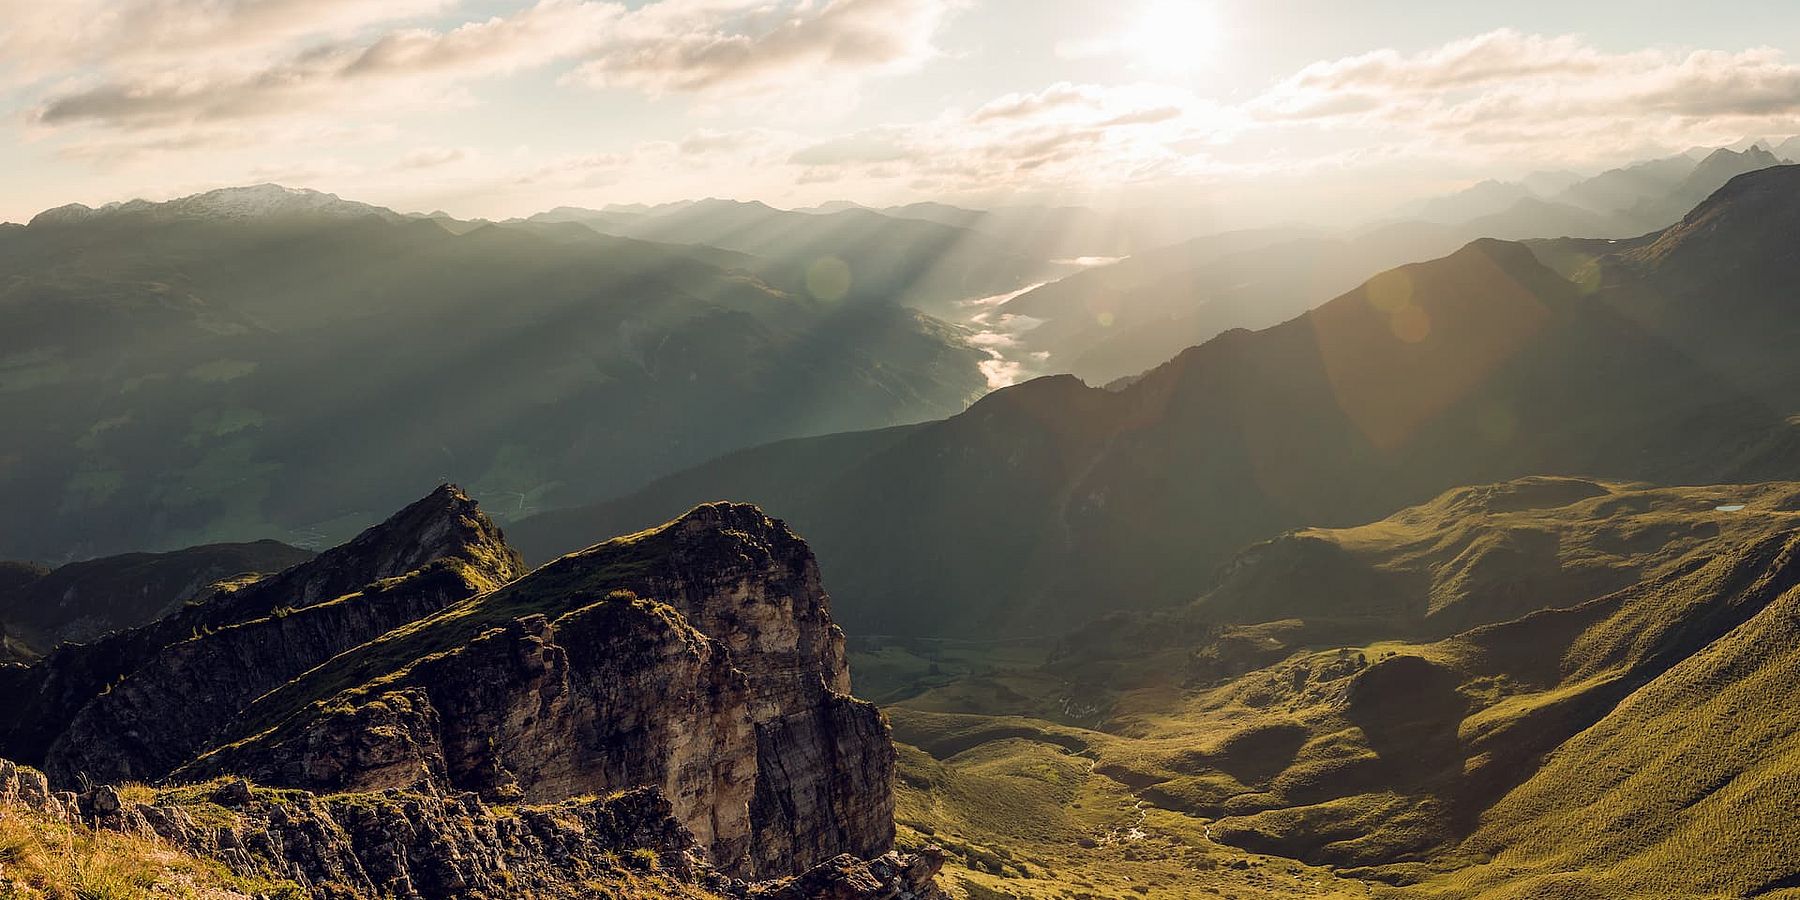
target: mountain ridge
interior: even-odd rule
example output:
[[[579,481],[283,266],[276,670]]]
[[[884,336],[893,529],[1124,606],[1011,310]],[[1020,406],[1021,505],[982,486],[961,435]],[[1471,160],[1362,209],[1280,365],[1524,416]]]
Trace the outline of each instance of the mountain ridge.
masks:
[[[1082,403],[1048,403],[1002,427],[992,412],[1063,382],[1030,383],[996,393],[961,416],[915,429],[871,456],[832,470],[828,491],[798,472],[770,482],[770,468],[748,468],[741,483],[723,462],[610,503],[516,524],[515,537],[537,558],[568,547],[560,529],[629,530],[710,496],[744,496],[813,532],[825,566],[835,574],[843,619],[863,633],[1004,634],[1026,622],[1049,623],[1083,596],[1123,596],[1145,606],[1171,602],[1200,588],[1231,549],[1300,524],[1348,524],[1430,497],[1451,486],[1530,474],[1579,474],[1675,481],[1780,477],[1795,436],[1783,415],[1684,352],[1652,319],[1635,314],[1622,293],[1600,295],[1546,267],[1523,245],[1485,239],[1432,263],[1400,267],[1296,319],[1259,332],[1227,332],[1112,392],[1071,392]],[[1065,571],[1072,546],[1100,562],[1082,571]],[[1777,168],[1739,177],[1750,184],[1782,182],[1787,173]],[[884,509],[880,524],[862,524],[852,510]],[[937,564],[923,573],[906,556],[926,555]],[[927,610],[902,597],[945,598]],[[1157,478],[1173,466],[1186,474],[1171,484]]]
[[[785,524],[748,505],[703,505],[653,530],[617,538],[527,573],[499,530],[461,490],[446,484],[350,542],[273,576],[207,597],[171,617],[92,646],[68,644],[41,661],[0,671],[9,692],[46,699],[10,713],[0,746],[10,759],[42,760],[52,784],[191,783],[244,775],[260,784],[325,793],[403,791],[438,797],[473,791],[490,803],[548,803],[645,786],[655,787],[713,865],[734,876],[794,877],[843,853],[869,860],[892,849],[893,748],[877,709],[851,696],[847,656],[811,551]]]
[[[189,217],[200,218],[251,219],[275,216],[312,215],[334,218],[355,218],[371,216],[388,221],[399,221],[403,216],[389,208],[343,199],[337,195],[304,188],[291,188],[271,183],[223,188],[163,201],[132,200],[111,202],[96,208],[77,203],[46,210],[31,219],[28,226],[67,225],[110,216],[137,214],[165,218]]]
[[[892,304],[830,304],[757,278],[746,255],[603,236],[581,227],[483,225],[460,235],[433,221],[274,215],[250,220],[122,214],[72,224],[19,228],[0,241],[0,263],[16,276],[0,289],[0,309],[12,327],[0,334],[0,416],[45,424],[17,437],[4,473],[13,501],[0,516],[0,555],[56,561],[256,537],[320,547],[343,539],[411,499],[409,486],[454,479],[519,513],[553,504],[559,492],[600,496],[723,452],[772,439],[921,420],[960,410],[985,386],[982,352],[956,327]],[[633,420],[629,434],[606,423]]]

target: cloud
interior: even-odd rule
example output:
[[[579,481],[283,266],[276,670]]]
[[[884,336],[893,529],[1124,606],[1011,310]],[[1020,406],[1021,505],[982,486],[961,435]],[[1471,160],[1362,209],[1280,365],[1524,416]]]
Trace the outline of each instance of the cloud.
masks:
[[[932,121],[879,128],[808,145],[787,160],[800,168],[804,184],[856,177],[903,181],[940,191],[1061,190],[1125,184],[1195,172],[1208,165],[1203,148],[1236,127],[1231,112],[1186,90],[1151,84],[1104,85],[1057,83],[1035,92],[1019,92],[1003,95],[966,112],[952,112]]]
[[[774,133],[764,129],[753,128],[730,131],[703,129],[690,134],[675,143],[675,147],[682,154],[692,157],[701,157],[747,150],[765,145],[774,139]]]
[[[586,62],[571,72],[567,80],[596,87],[629,87],[655,93],[686,92],[720,92],[738,94],[792,85],[804,79],[910,71],[936,55],[932,38],[952,8],[949,0],[832,0],[822,3],[732,5],[666,1],[640,10]]]
[[[1602,54],[1571,36],[1545,37],[1501,29],[1407,57],[1389,48],[1333,61],[1321,61],[1305,67],[1288,80],[1297,87],[1332,92],[1370,88],[1437,91],[1547,76],[1580,78],[1602,72],[1610,63]]]
[[[1035,91],[1014,92],[932,121],[890,125],[808,144],[788,158],[802,183],[885,179],[915,190],[952,194],[1021,192],[1080,193],[1160,185],[1206,190],[1262,180],[1292,184],[1355,181],[1362,172],[1383,192],[1405,191],[1404,177],[1478,168],[1608,166],[1701,145],[1726,143],[1748,134],[1788,134],[1800,129],[1800,69],[1776,50],[1687,51],[1658,48],[1619,53],[1604,51],[1577,37],[1536,35],[1502,30],[1456,40],[1416,54],[1382,50],[1304,65],[1259,95],[1226,105],[1165,84],[1052,84]]]
[[[1379,129],[1427,137],[1445,148],[1524,146],[1548,162],[1614,155],[1624,147],[1650,143],[1675,148],[1759,132],[1790,130],[1800,112],[1800,68],[1775,50],[1762,48],[1740,51],[1650,49],[1625,53],[1606,53],[1576,37],[1531,35],[1504,29],[1456,41],[1412,56],[1386,49],[1308,65],[1247,105],[1247,110],[1267,124]]]
[[[779,0],[665,0],[635,8],[600,0],[542,0],[517,12],[444,30],[416,27],[309,43],[273,57],[164,60],[157,54],[126,58],[113,76],[54,91],[37,103],[31,116],[38,125],[144,129],[336,111],[421,107],[454,99],[458,83],[560,64],[574,64],[561,80],[566,84],[667,93],[734,95],[781,90],[909,70],[935,55],[931,41],[954,0]],[[158,30],[146,43],[157,45],[198,33],[249,32],[252,22],[285,21],[299,0],[237,0],[237,16],[192,17],[193,25]],[[439,0],[402,0],[394,10],[416,12],[440,5]],[[136,13],[159,5],[151,0],[137,0]],[[186,7],[219,6],[188,0]],[[340,25],[358,21],[345,12]]]
[[[165,154],[214,155],[231,151],[262,148],[281,149],[306,148],[311,155],[352,145],[388,142],[398,137],[398,129],[390,124],[328,124],[306,123],[301,125],[284,125],[270,129],[253,129],[234,124],[175,130],[106,133],[62,143],[57,149],[57,155],[65,159],[89,162],[101,168],[111,168],[148,161]]]
[[[1800,132],[1800,68],[1774,49],[1604,51],[1581,37],[1493,30],[1411,54],[1385,48],[1302,65],[1254,96],[1221,101],[1168,82],[1058,83],[963,102],[927,119],[859,118],[854,130],[833,129],[834,114],[873,79],[918,70],[943,54],[939,42],[964,0],[518,0],[500,15],[464,22],[465,0],[0,0],[0,86],[18,107],[25,132],[61,158],[106,168],[175,158],[237,160],[232,176],[269,159],[352,157],[366,185],[469,183],[467,190],[540,196],[592,187],[705,194],[752,183],[822,199],[828,191],[855,196],[1158,193],[1166,186],[1226,191],[1229,182],[1335,180],[1391,193],[1405,179],[1483,168],[1599,166],[1754,135]],[[519,103],[524,83],[497,84],[526,72],[536,91],[633,93],[655,98],[656,141],[635,134],[585,147],[558,133],[501,138],[555,149],[513,157],[456,129],[434,134],[426,114],[502,117],[494,95]],[[350,168],[283,166],[334,178]],[[682,114],[726,127],[696,129]],[[587,122],[567,134],[602,132]]]
[[[1182,107],[1171,105],[1130,111],[1118,115],[1101,123],[1103,127],[1116,127],[1136,125],[1148,125],[1175,120],[1184,115],[1185,111]]]
[[[474,152],[466,148],[422,147],[405,154],[396,164],[395,168],[403,170],[414,170],[435,168],[470,159],[475,156]]]
[[[612,183],[620,179],[638,161],[635,153],[564,154],[516,178],[516,183],[524,185],[547,184],[574,187]]]
[[[518,14],[465,24],[447,31],[412,28],[388,32],[371,41],[346,40],[312,45],[275,61],[247,67],[229,62],[207,70],[181,64],[55,94],[36,107],[34,119],[44,125],[88,124],[125,129],[289,116],[323,110],[358,110],[376,106],[390,108],[398,102],[442,100],[456,81],[537,67],[582,51],[593,45],[595,33],[624,13],[616,4],[545,0]]]
[[[1093,109],[1106,103],[1109,93],[1105,88],[1093,85],[1077,85],[1061,81],[1037,92],[1008,94],[982,105],[970,116],[971,121],[977,123],[1009,119],[1024,119],[1054,111],[1069,109]]]
[[[451,7],[451,0],[269,0],[0,0],[0,79],[27,82],[97,63],[119,66],[158,62],[179,62],[200,54],[253,53],[286,46],[297,39],[321,35],[346,35],[368,26],[410,20]]]
[[[911,159],[916,151],[907,145],[904,129],[878,129],[848,135],[809,145],[793,153],[788,159],[791,164],[809,167],[841,166],[849,164],[882,163]]]
[[[345,77],[415,76],[425,74],[446,74],[461,77],[487,76],[540,66],[588,52],[602,43],[604,33],[629,16],[621,4],[562,0],[543,0],[535,5],[514,15],[465,24],[445,32],[422,29],[409,29],[386,34],[350,57],[340,72]]]

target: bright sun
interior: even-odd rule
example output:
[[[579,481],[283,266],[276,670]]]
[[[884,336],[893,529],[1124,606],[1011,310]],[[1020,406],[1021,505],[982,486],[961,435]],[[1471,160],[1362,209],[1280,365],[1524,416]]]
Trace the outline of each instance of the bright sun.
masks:
[[[1163,71],[1190,72],[1207,63],[1219,44],[1218,22],[1211,5],[1203,0],[1151,0],[1124,39],[1128,50],[1140,65]]]

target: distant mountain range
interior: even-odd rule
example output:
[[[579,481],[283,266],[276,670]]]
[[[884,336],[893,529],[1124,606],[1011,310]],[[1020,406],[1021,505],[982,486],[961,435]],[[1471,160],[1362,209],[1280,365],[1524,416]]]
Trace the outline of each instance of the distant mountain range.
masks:
[[[443,224],[311,192],[260,185],[165,202],[58,208],[0,234],[0,317],[0,419],[19,424],[0,445],[0,556],[54,562],[128,550],[161,549],[248,535],[316,546],[344,537],[427,482],[459,476],[511,513],[605,496],[729,450],[780,438],[930,419],[959,411],[986,386],[978,365],[987,358],[959,329],[894,303],[826,301],[759,276],[771,263],[742,253],[602,235],[576,224]]]
[[[1800,135],[1772,147],[1767,141],[1752,141],[1740,148],[1728,147],[1694,150],[1683,154],[1631,164],[1584,178],[1564,173],[1540,173],[1515,182],[1488,180],[1458,192],[1402,207],[1394,217],[1452,225],[1507,213],[1524,202],[1528,210],[1532,201],[1570,209],[1581,210],[1599,217],[1596,221],[1625,234],[1579,234],[1584,237],[1617,237],[1632,236],[1665,227],[1735,175],[1792,161],[1800,152]]]
[[[1721,148],[1699,158],[1683,155],[1613,170],[1573,183],[1553,173],[1521,183],[1484,182],[1464,192],[1406,208],[1395,221],[1339,233],[1270,229],[1205,237],[1136,255],[1127,260],[1043,285],[1000,306],[990,318],[1011,325],[1012,354],[1027,360],[1042,354],[1043,363],[1027,365],[1035,373],[1070,372],[1096,384],[1139,374],[1179,351],[1234,327],[1261,328],[1287,320],[1383,270],[1405,262],[1439,256],[1480,237],[1516,240],[1565,236],[1612,239],[1631,238],[1667,227],[1735,176],[1777,165],[1782,161],[1759,145],[1739,151]]]
[[[1536,473],[1579,473],[1677,483],[1793,477],[1800,441],[1790,418],[1800,372],[1787,349],[1800,322],[1787,298],[1796,259],[1784,242],[1800,204],[1800,167],[1786,166],[1739,176],[1670,229],[1632,241],[1475,242],[1445,258],[1392,270],[1302,316],[1263,331],[1228,331],[1112,392],[1065,377],[1045,378],[991,394],[959,416],[925,425],[785,443],[729,455],[618,500],[517,522],[515,542],[536,559],[570,549],[586,534],[633,530],[707,498],[727,496],[758,502],[810,535],[836,587],[841,618],[858,632],[969,636],[1036,632],[1114,608],[1157,606],[1195,596],[1234,549],[1299,525],[1361,522],[1454,486]]]
[[[756,256],[751,269],[775,283],[802,286],[823,301],[899,303],[941,315],[954,315],[958,301],[1008,292],[1063,272],[1050,262],[1051,257],[1027,255],[1027,250],[965,227],[920,219],[895,217],[858,207],[817,214],[779,210],[761,203],[711,199],[642,210],[585,210],[564,207],[531,217],[528,222],[582,224],[603,233],[667,243],[710,246]]]
[[[0,518],[0,554],[53,561],[262,535],[313,546],[344,536],[422,480],[457,476],[513,516],[627,492],[658,476],[764,441],[931,419],[959,411],[986,388],[1040,372],[1072,372],[1094,383],[1129,382],[1168,358],[1235,328],[1270,328],[1394,265],[1447,253],[1478,237],[1616,239],[1654,230],[1737,174],[1770,165],[1777,157],[1756,144],[1644,163],[1576,181],[1551,173],[1514,186],[1491,184],[1431,208],[1480,212],[1464,222],[1402,221],[1339,234],[1290,227],[1230,232],[1145,250],[1115,228],[1121,219],[1071,207],[1007,207],[984,211],[927,203],[876,211],[843,202],[801,212],[725,200],[591,210],[563,208],[503,224],[397,212],[320,193],[268,185],[215,191],[171,201],[61,207],[0,231],[0,258],[14,274],[0,298],[12,329],[0,338],[0,413],[43,422],[0,456],[0,478],[19,498]],[[1096,266],[1052,256],[1076,248],[1135,248],[1126,260]],[[1571,259],[1540,243],[1538,252],[1566,269],[1608,249],[1574,244]],[[369,448],[413,448],[371,469]],[[637,434],[611,434],[605,422],[627,419]],[[1153,222],[1136,233],[1169,233]]]
[[[408,217],[385,208],[343,199],[335,195],[308,189],[296,189],[268,183],[246,187],[221,189],[161,202],[138,199],[111,203],[95,208],[80,204],[71,204],[47,210],[32,219],[34,225],[70,225],[102,221],[116,217],[136,215],[151,219],[174,221],[188,219],[258,220],[278,216],[309,216],[351,220],[370,216],[395,223]]]

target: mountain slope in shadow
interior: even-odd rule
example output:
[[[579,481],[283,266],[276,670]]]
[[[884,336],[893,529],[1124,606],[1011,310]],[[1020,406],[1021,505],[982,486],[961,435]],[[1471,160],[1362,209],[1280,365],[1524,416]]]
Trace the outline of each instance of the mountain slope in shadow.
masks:
[[[977,365],[987,357],[954,327],[893,304],[824,302],[773,286],[750,272],[757,260],[742,254],[605,236],[577,224],[482,225],[456,234],[439,223],[316,203],[312,195],[243,189],[239,203],[185,201],[49,213],[0,237],[0,264],[12,277],[0,291],[0,418],[37,425],[12,432],[0,457],[0,477],[10,501],[0,513],[0,555],[51,561],[265,535],[318,548],[347,537],[427,484],[455,476],[511,513],[611,495],[733,449],[784,438],[928,419],[958,412],[986,386]]]
[[[1397,268],[1298,318],[1259,332],[1228,331],[1114,392],[1092,389],[1069,377],[1046,378],[994,393],[953,419],[880,436],[832,438],[840,453],[818,445],[789,445],[787,451],[826,458],[804,470],[786,468],[781,452],[753,451],[716,461],[623,499],[521,522],[514,532],[527,553],[539,557],[571,547],[572,535],[637,527],[708,497],[742,497],[762,504],[815,535],[821,561],[839,589],[841,617],[859,632],[984,635],[1036,630],[1122,608],[1163,605],[1193,597],[1235,549],[1299,525],[1364,522],[1457,485],[1543,473],[1681,482],[1761,479],[1793,474],[1795,436],[1784,416],[1609,302],[1546,267],[1523,245],[1483,239],[1443,259]],[[1737,179],[1757,184],[1785,177],[1777,168]],[[1766,292],[1760,301],[1781,310],[1788,306]]]

